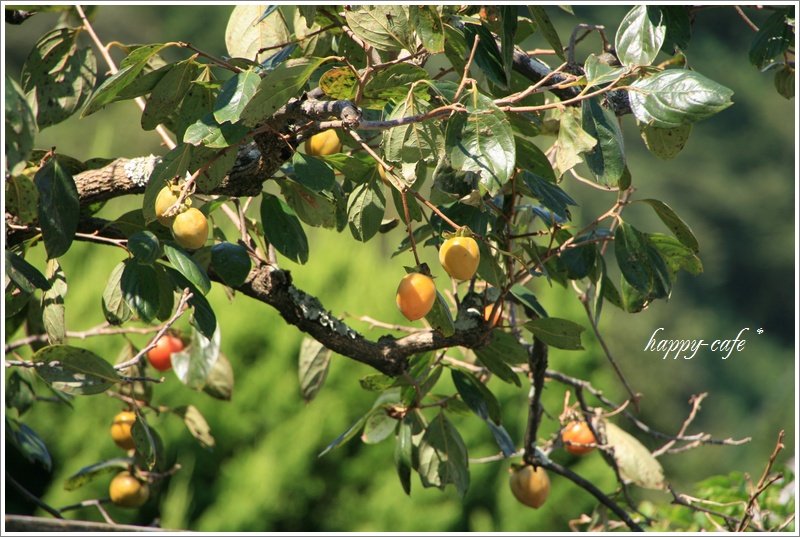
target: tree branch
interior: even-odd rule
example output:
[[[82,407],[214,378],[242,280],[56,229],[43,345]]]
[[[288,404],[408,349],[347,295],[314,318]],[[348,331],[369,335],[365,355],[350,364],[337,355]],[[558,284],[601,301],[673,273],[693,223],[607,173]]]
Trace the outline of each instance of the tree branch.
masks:
[[[367,365],[387,375],[394,377],[400,375],[407,370],[408,358],[415,354],[456,346],[460,346],[472,349],[478,348],[488,343],[487,329],[458,330],[451,336],[447,337],[434,330],[415,333],[401,338],[384,336],[375,341],[368,340],[325,309],[319,300],[294,286],[289,272],[264,263],[258,263],[251,271],[245,283],[234,289],[245,295],[272,306],[278,311],[287,323],[296,326],[332,351]],[[212,271],[209,276],[216,281],[221,281]]]

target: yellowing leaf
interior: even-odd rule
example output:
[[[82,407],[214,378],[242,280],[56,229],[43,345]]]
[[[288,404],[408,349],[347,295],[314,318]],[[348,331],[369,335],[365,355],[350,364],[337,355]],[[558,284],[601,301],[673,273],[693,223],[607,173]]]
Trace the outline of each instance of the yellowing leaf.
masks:
[[[664,475],[662,466],[647,448],[634,437],[612,423],[604,421],[607,444],[613,447],[614,458],[620,471],[620,475],[625,482],[652,489],[662,489],[664,485]]]

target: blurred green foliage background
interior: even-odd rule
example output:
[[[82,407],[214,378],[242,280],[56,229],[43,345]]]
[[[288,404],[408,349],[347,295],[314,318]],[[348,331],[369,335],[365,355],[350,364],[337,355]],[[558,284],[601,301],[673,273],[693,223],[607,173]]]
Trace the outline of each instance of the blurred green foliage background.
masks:
[[[795,198],[796,104],[777,95],[770,73],[760,73],[746,61],[753,32],[729,6],[700,11],[687,54],[691,68],[734,90],[733,107],[695,126],[686,149],[672,161],[660,161],[645,150],[631,115],[622,121],[636,198],[660,198],[689,223],[700,242],[704,273],[694,278],[682,272],[669,302],[660,302],[633,316],[606,305],[599,321],[603,336],[635,391],[644,393],[639,418],[661,432],[676,434],[689,410],[691,395],[710,392],[688,433],[707,432],[715,438],[753,438],[741,447],[709,446],[661,458],[669,481],[680,491],[692,494],[692,484],[710,476],[739,470],[759,477],[782,429],[787,433],[778,463],[785,464],[796,450]],[[325,388],[311,404],[303,403],[297,378],[297,357],[302,335],[269,307],[239,296],[231,303],[219,288],[208,295],[222,326],[222,348],[237,374],[233,400],[224,404],[181,385],[171,372],[155,390],[154,404],[195,404],[208,420],[217,443],[213,451],[202,450],[175,415],[152,416],[150,422],[164,439],[170,461],[183,466],[139,512],[111,508],[116,521],[148,524],[159,516],[162,527],[214,531],[564,531],[569,521],[594,508],[594,498],[568,481],[553,475],[550,499],[539,511],[516,503],[507,486],[508,461],[471,465],[471,488],[463,502],[454,490],[423,489],[414,478],[411,496],[404,495],[393,466],[393,440],[370,446],[355,439],[319,459],[316,455],[373,405],[374,395],[359,388],[357,379],[374,371],[335,354]],[[394,291],[411,254],[390,257],[405,234],[400,227],[363,245],[347,233],[309,229],[310,263],[300,267],[283,260],[298,287],[318,297],[336,315],[367,316],[390,323],[406,323],[394,305]],[[101,479],[73,492],[63,491],[63,480],[87,465],[121,454],[107,433],[112,417],[121,409],[117,401],[100,395],[75,399],[75,409],[40,402],[23,418],[46,442],[55,463],[51,475],[28,463],[12,447],[5,452],[7,470],[50,505],[61,506],[107,495],[107,480]],[[108,6],[98,8],[94,25],[101,39],[131,44],[185,40],[215,56],[225,55],[224,30],[232,6]],[[41,132],[36,144],[82,159],[164,154],[157,135],[139,128],[139,109],[125,101],[83,120],[74,119]],[[573,291],[539,281],[533,288],[550,315],[569,318],[586,326],[583,352],[550,351],[550,367],[588,380],[613,400],[623,401],[626,393],[608,364]],[[110,248],[77,243],[61,260],[70,286],[66,301],[68,330],[84,330],[103,322],[100,301],[101,284],[126,253]],[[746,348],[724,360],[706,347],[690,362],[643,351],[653,331],[661,326],[663,339],[732,339],[745,327]],[[18,27],[5,25],[5,69],[16,79],[30,47],[56,22],[57,14],[40,14]],[[564,41],[577,23],[604,24],[611,38],[628,7],[576,5],[574,17],[552,6],[547,8]],[[503,405],[504,425],[519,446],[524,432],[527,389],[515,389],[494,378],[489,385]],[[616,197],[566,177],[562,186],[581,206],[573,211],[573,223],[586,223],[607,209]],[[615,488],[614,476],[596,452],[580,459],[560,451],[552,457],[611,493]],[[498,449],[486,427],[474,416],[454,417],[473,458],[492,456]],[[543,401],[547,412],[539,437],[555,432],[565,387],[550,382]],[[644,231],[667,232],[646,206],[634,203],[622,216]],[[125,341],[117,336],[72,341],[114,361]],[[98,216],[112,218],[141,204],[138,197],[110,201]],[[7,488],[5,497],[7,513],[42,513]],[[667,504],[670,495],[634,489],[635,498]],[[578,59],[600,49],[595,35],[578,46]],[[351,325],[375,340],[384,332],[351,318]],[[446,280],[433,251],[424,253],[443,286]],[[82,509],[67,516],[101,521],[95,509]],[[549,47],[539,34],[532,36],[529,47]],[[42,249],[28,259],[44,267]],[[635,433],[652,450],[662,444]],[[145,345],[147,336],[130,336],[135,345]],[[442,380],[436,391],[447,394],[449,380]],[[634,433],[629,423],[617,417],[615,422]],[[765,16],[747,12],[757,25]]]

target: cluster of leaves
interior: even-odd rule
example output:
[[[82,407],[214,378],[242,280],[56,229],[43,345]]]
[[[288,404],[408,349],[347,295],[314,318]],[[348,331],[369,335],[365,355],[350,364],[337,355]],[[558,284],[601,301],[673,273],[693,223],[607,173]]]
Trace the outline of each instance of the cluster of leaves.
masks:
[[[690,34],[687,7],[638,6],[630,10],[616,31],[614,62],[596,53],[566,72],[547,72],[539,81],[560,80],[555,89],[574,89],[573,99],[546,103],[546,87],[535,86],[519,72],[520,56],[515,46],[539,31],[563,61],[566,51],[544,8],[533,6],[525,17],[512,5],[487,11],[456,6],[300,6],[289,11],[248,5],[234,8],[226,35],[229,58],[213,58],[201,52],[171,63],[162,56],[167,49],[189,50],[190,45],[172,42],[122,47],[126,55],[117,72],[95,88],[97,67],[91,50],[76,45],[83,28],[59,28],[42,37],[30,55],[19,84],[6,73],[7,203],[14,225],[39,233],[6,249],[6,310],[8,334],[25,325],[29,333],[46,333],[48,343],[29,358],[34,372],[59,396],[90,395],[116,389],[147,405],[145,372],[123,372],[87,350],[65,345],[64,301],[66,282],[57,260],[69,250],[81,221],[99,208],[82,206],[75,178],[108,162],[78,162],[63,155],[34,153],[35,132],[79,113],[83,118],[119,101],[146,98],[140,126],[149,131],[163,124],[178,140],[149,173],[142,206],[103,227],[120,232],[107,240],[125,249],[127,257],[111,273],[102,296],[103,313],[110,325],[170,323],[184,295],[192,309],[192,350],[175,359],[175,369],[183,383],[222,398],[230,397],[233,372],[219,351],[221,329],[206,296],[213,278],[235,291],[251,272],[250,254],[264,260],[271,248],[299,265],[310,260],[306,226],[349,231],[355,241],[367,242],[386,227],[387,200],[379,166],[389,175],[391,197],[409,233],[394,255],[438,246],[447,227],[469,227],[482,241],[478,278],[487,284],[485,292],[471,288],[459,301],[455,318],[442,297],[427,320],[446,338],[459,331],[486,330],[486,344],[476,347],[474,368],[460,367],[434,351],[411,355],[401,378],[377,374],[361,379],[362,387],[378,393],[374,406],[323,453],[360,433],[367,444],[395,436],[397,473],[407,493],[415,470],[426,487],[453,484],[463,496],[469,485],[467,448],[448,414],[472,412],[485,422],[504,456],[515,454],[517,444],[503,428],[499,403],[477,370],[519,387],[534,339],[561,349],[579,350],[582,325],[550,317],[525,284],[535,277],[562,285],[580,280],[590,292],[595,320],[605,301],[634,314],[655,300],[668,298],[679,270],[700,274],[699,244],[688,225],[664,202],[653,199],[629,200],[634,175],[628,168],[615,98],[626,99],[648,149],[660,159],[672,158],[684,147],[694,123],[730,107],[732,91],[683,65]],[[213,226],[213,244],[192,252],[181,248],[156,220],[154,200],[167,182],[188,176],[199,193],[212,194],[231,173],[243,145],[275,132],[290,151],[272,173],[277,191],[262,194],[257,219],[241,214],[236,223],[247,247],[229,242],[219,226]],[[576,205],[559,180],[583,161],[599,186],[619,193],[609,213],[583,225],[573,225],[569,207]],[[761,68],[788,48],[789,9],[776,12],[754,42],[750,60]],[[330,355],[324,341],[308,340],[300,353],[300,374],[304,397],[310,400],[324,382]],[[337,128],[348,151],[318,158],[296,151],[299,142],[320,129],[322,119]],[[363,115],[355,125],[316,110],[303,117],[293,108],[318,89],[330,101],[345,102]],[[622,208],[633,201],[649,205],[672,234],[645,232],[621,217]],[[47,450],[36,434],[15,418],[6,419],[16,443],[31,458],[44,462]],[[481,314],[486,303],[505,303],[513,310],[512,327],[527,330],[488,330]],[[210,195],[200,209],[213,220],[227,203],[238,211],[250,202]],[[35,382],[29,370],[20,369],[10,391],[13,409]],[[200,442],[208,444],[209,434],[199,413],[177,410]],[[49,261],[45,274],[25,260],[25,252],[42,240]],[[138,447],[148,469],[155,470],[159,447],[149,432]],[[606,265],[605,245],[612,240],[620,277],[615,284]],[[440,395],[433,390],[446,368],[457,393]],[[432,75],[424,66],[435,58],[452,77]],[[140,362],[142,353],[129,348],[120,363]],[[471,62],[481,70],[475,79],[461,77]],[[778,73],[784,81],[791,68],[785,64]]]

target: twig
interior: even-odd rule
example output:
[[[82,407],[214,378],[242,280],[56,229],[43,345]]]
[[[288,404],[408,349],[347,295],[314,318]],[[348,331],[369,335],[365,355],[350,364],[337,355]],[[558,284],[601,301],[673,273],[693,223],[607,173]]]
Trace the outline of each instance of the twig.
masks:
[[[591,311],[588,298],[588,294],[584,293],[580,293],[579,298],[585,309],[588,318],[594,332],[609,361],[616,373],[628,392],[638,414],[639,411],[639,400],[641,395],[634,392],[618,365],[600,332],[597,324]]]
[[[677,437],[682,437],[685,433],[688,427],[694,420],[700,407],[700,404],[709,393],[705,392],[697,396],[693,395],[690,400],[692,408],[688,417],[687,417],[678,433]],[[676,443],[675,439],[669,441],[663,446],[652,453],[655,458],[666,452]]]
[[[778,455],[785,447],[782,441],[785,433],[782,429],[779,433],[777,442],[765,469],[754,490],[751,490],[750,497],[747,503],[743,517],[736,531],[743,532],[752,521],[753,509],[760,494],[774,482],[782,477],[782,473],[770,478],[769,475],[773,465]]]
[[[738,5],[733,7],[735,8],[735,9],[740,16],[745,22],[748,26],[756,32],[758,32],[759,28],[752,22]]]
[[[546,469],[569,479],[582,488],[591,494],[607,507],[624,522],[631,530],[640,532],[645,530],[635,522],[626,511],[589,481],[565,467],[550,460],[543,460],[539,457],[538,464]]]
[[[476,52],[478,46],[480,41],[480,37],[476,34],[474,41],[471,51],[465,66],[461,81],[457,90],[454,97],[453,101],[458,101],[462,91],[468,79],[468,73],[475,56]]]
[[[89,337],[132,333],[145,334],[158,331],[161,327],[152,327],[138,328],[134,327],[126,328],[109,328],[109,323],[105,323],[96,327],[83,332],[77,331],[66,331],[66,338],[71,338],[84,340]],[[8,343],[5,347],[6,353],[18,348],[35,342],[48,340],[47,334],[33,334],[24,338]]]

